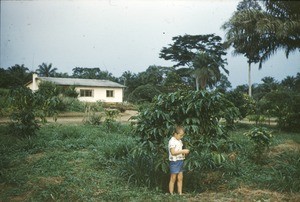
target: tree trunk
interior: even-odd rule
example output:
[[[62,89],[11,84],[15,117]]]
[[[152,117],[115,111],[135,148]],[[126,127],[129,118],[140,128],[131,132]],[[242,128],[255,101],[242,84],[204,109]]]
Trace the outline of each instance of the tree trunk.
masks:
[[[249,64],[248,71],[248,85],[249,89],[248,94],[251,98],[252,96],[252,92],[251,77],[251,63],[247,63]]]
[[[203,78],[202,77],[201,84],[201,89],[205,90],[206,88],[207,80]]]
[[[196,91],[199,91],[199,76],[196,76]]]

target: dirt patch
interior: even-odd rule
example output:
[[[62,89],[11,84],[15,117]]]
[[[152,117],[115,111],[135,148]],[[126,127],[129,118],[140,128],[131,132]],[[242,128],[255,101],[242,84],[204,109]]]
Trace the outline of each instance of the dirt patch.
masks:
[[[83,123],[85,118],[85,114],[83,113],[63,113],[58,116],[56,123],[64,124],[68,124],[72,123],[79,124]],[[123,113],[120,113],[116,119],[116,121],[123,123],[132,122],[133,120],[129,119],[138,114],[138,112],[134,110],[127,110]],[[53,119],[54,118],[47,118],[47,120],[50,124],[51,123],[55,122]]]
[[[239,188],[231,191],[223,192],[205,192],[197,195],[193,197],[186,196],[187,199],[188,197],[188,201],[198,201],[202,202],[206,201],[221,202],[235,202],[244,201],[248,202],[257,201],[265,202],[280,201],[300,201],[300,194],[290,194],[280,193],[272,191],[266,190],[254,189],[245,187],[241,187]]]
[[[273,147],[270,150],[270,155],[274,155],[275,156],[287,151],[289,151],[300,152],[300,144],[296,142],[295,142],[292,140],[287,140],[287,141],[283,143]]]
[[[33,191],[32,190],[21,193],[17,195],[16,194],[12,196],[8,196],[7,198],[1,198],[2,197],[4,196],[4,193],[11,192],[11,190],[17,189],[16,188],[16,187],[10,184],[5,183],[1,183],[3,184],[0,184],[0,201],[4,200],[3,201],[20,202],[27,201],[29,200],[33,193]]]
[[[239,196],[243,197],[244,200],[249,201],[293,201],[299,201],[300,198],[300,194],[287,194],[271,191],[267,190],[253,189],[245,187],[241,187],[233,191],[233,194]]]
[[[37,154],[32,154],[27,157],[26,160],[27,162],[32,163],[40,159],[44,156],[44,153],[35,153]]]
[[[11,197],[10,196],[9,201],[14,202],[19,202],[28,201],[26,200],[30,199],[31,195],[32,195],[32,191],[31,191],[24,193],[20,195]]]
[[[132,118],[137,115],[138,115],[138,112],[134,110],[127,110],[123,113],[120,113],[120,115],[117,119],[117,121],[124,122],[129,122],[134,121],[130,118]]]
[[[48,185],[58,185],[62,183],[64,179],[65,178],[59,177],[40,177],[39,180],[39,184],[43,186]]]
[[[93,193],[93,196],[99,196],[107,192],[107,190],[103,189],[99,189]]]
[[[75,124],[82,124],[85,118],[85,113],[79,112],[67,112],[65,113],[60,113],[58,116],[56,122],[52,117],[48,117],[47,120],[48,123],[70,124],[74,123]],[[130,122],[134,122],[130,118],[137,115],[139,113],[135,110],[127,110],[123,113],[120,113],[118,117],[117,116],[116,121],[124,123]],[[0,117],[0,124],[6,124],[10,122],[9,118],[5,117]]]

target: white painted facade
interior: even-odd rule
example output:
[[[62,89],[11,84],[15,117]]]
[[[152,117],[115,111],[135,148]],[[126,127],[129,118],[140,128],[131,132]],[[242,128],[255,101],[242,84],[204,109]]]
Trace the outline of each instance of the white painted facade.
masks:
[[[123,102],[123,89],[121,88],[114,88],[96,87],[76,87],[75,89],[79,94],[78,98],[80,101],[89,102],[95,102],[99,101],[104,102]],[[92,97],[80,96],[80,90],[92,90]],[[107,97],[107,91],[113,91],[113,96],[111,97]]]
[[[33,80],[25,85],[33,91],[39,90],[38,89],[39,84],[43,81],[49,81],[55,83],[56,85],[69,86],[75,86],[75,90],[79,93],[78,100],[85,102],[95,102],[99,101],[104,102],[118,103],[123,102],[123,91],[125,86],[117,83],[105,80],[85,79],[64,78],[42,77],[38,77],[37,74],[33,74]]]

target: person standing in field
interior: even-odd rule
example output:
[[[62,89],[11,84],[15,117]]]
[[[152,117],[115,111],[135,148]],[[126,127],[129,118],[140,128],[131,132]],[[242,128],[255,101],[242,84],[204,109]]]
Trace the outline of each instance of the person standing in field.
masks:
[[[174,194],[174,188],[176,180],[177,182],[177,190],[180,196],[182,194],[183,174],[183,165],[185,157],[189,152],[189,150],[187,149],[183,149],[183,144],[181,140],[185,134],[184,129],[182,126],[176,126],[175,130],[173,134],[173,135],[169,141],[168,145],[169,159],[170,173],[169,190],[170,194]]]

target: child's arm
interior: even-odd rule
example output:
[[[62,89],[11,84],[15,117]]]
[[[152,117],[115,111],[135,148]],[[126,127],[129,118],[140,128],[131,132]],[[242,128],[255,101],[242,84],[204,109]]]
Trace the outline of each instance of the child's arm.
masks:
[[[175,151],[175,148],[171,148],[170,151],[173,156],[175,156],[181,154],[188,154],[189,152],[189,150],[188,149],[184,149],[179,151]]]

